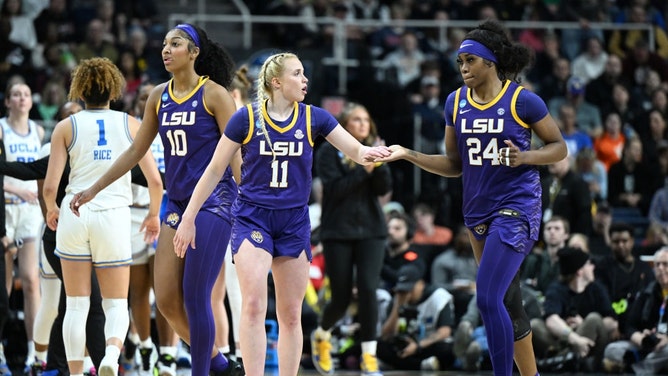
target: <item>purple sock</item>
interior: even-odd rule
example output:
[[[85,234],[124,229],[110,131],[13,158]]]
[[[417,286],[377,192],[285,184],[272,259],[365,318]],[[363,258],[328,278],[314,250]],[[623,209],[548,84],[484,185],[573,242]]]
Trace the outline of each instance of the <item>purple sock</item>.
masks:
[[[213,371],[221,372],[227,369],[229,365],[229,363],[227,359],[219,352],[215,357],[211,359],[210,368]]]

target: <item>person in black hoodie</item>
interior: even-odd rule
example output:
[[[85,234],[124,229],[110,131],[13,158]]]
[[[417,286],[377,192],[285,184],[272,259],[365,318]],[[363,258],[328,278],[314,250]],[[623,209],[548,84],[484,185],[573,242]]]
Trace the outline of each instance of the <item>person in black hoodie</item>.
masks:
[[[316,153],[316,171],[323,184],[322,218],[320,228],[325,260],[325,271],[330,280],[331,300],[324,308],[320,321],[320,327],[311,335],[315,368],[326,367],[325,372],[334,370],[329,361],[331,346],[329,341],[333,327],[346,311],[352,298],[353,284],[356,284],[360,304],[358,314],[362,352],[362,364],[366,370],[375,368],[371,365],[376,363],[376,345],[378,313],[378,305],[374,304],[384,258],[387,227],[384,214],[379,203],[379,197],[391,191],[392,187],[390,166],[380,163],[365,166],[357,165],[328,143],[323,143]],[[340,121],[344,128],[363,144],[370,146],[382,143],[378,135],[376,126],[365,107],[355,103],[349,103],[344,109]]]

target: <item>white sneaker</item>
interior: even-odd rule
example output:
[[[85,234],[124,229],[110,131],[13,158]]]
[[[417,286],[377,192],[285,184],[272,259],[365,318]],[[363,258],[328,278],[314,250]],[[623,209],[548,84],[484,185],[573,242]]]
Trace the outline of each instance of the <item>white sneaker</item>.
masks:
[[[106,355],[102,360],[99,367],[98,372],[98,376],[118,376],[118,371],[119,365],[116,359],[111,359]]]
[[[421,370],[424,371],[439,371],[440,367],[440,363],[437,357],[436,356],[432,356],[421,361]]]

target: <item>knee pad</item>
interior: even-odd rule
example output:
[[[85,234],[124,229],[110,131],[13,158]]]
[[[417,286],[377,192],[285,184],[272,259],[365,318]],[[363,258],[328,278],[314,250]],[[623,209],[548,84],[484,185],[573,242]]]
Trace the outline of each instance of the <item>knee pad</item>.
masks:
[[[90,298],[87,296],[68,296],[66,299],[66,312],[63,321],[63,339],[66,355],[68,361],[82,361],[85,355],[86,333],[86,326],[81,324],[86,322],[90,304]]]
[[[33,338],[36,343],[41,344],[48,344],[52,325],[58,313],[58,305],[60,296],[61,280],[55,279],[41,279],[42,300],[34,321],[33,328]]]
[[[129,318],[128,303],[127,299],[103,299],[101,304],[105,314],[105,325],[104,330],[106,339],[115,338],[123,342],[126,336],[129,326]]]
[[[514,339],[516,341],[520,340],[530,334],[531,330],[530,321],[523,306],[519,276],[519,272],[512,280],[504,298],[504,304],[509,313],[513,325]]]

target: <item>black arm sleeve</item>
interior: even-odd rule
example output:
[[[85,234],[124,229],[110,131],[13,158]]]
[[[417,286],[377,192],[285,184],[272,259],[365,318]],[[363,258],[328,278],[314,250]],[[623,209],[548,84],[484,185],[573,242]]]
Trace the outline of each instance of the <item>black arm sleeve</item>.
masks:
[[[146,187],[148,186],[147,181],[139,165],[135,165],[131,170],[131,179],[132,183]],[[162,181],[163,187],[165,186],[165,177],[163,172],[160,172],[160,176]],[[1,173],[1,168],[0,171]]]
[[[45,178],[48,165],[49,155],[35,161],[26,163],[22,162],[7,162],[3,153],[3,157],[0,163],[0,173],[9,176],[22,180],[37,180]]]

